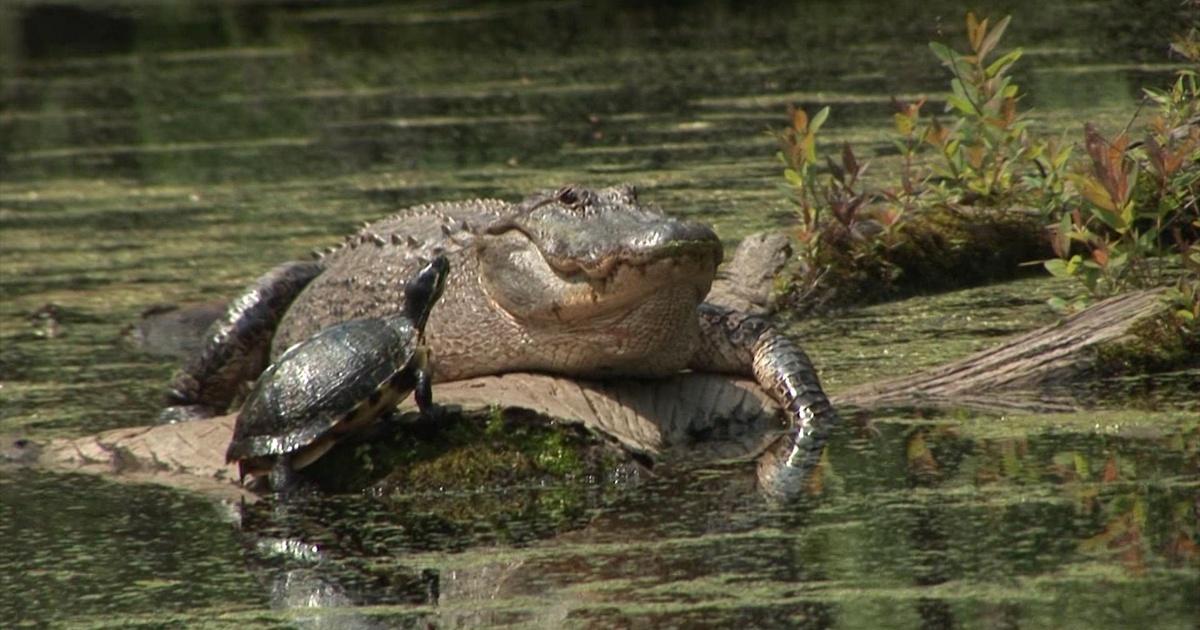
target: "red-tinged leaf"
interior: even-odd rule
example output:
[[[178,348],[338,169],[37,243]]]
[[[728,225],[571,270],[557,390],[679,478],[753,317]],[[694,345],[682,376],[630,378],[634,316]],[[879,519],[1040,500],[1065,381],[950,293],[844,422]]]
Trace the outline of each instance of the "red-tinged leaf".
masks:
[[[1190,137],[1184,143],[1173,150],[1164,149],[1164,177],[1169,177],[1175,174],[1185,163],[1200,161],[1200,155],[1197,151],[1200,147],[1200,127],[1193,129]]]
[[[1130,142],[1130,138],[1126,133],[1122,132],[1110,141],[1110,152],[1114,160],[1123,157]]]
[[[856,178],[861,172],[860,165],[856,159],[849,142],[843,143],[842,160],[842,164],[846,172],[851,174],[852,178]]]
[[[1001,116],[1006,127],[1012,124],[1016,119],[1016,99],[1012,97],[1006,97],[1003,102],[1001,108]]]
[[[1160,115],[1156,115],[1149,121],[1148,125],[1158,137],[1166,137],[1168,133],[1166,120]]]
[[[950,133],[949,129],[942,126],[938,120],[934,117],[926,134],[926,141],[933,146],[941,148],[945,145]]]
[[[966,32],[972,50],[978,51],[979,47],[982,42],[986,28],[986,18],[981,25],[973,12],[968,12],[966,16]]]
[[[1117,481],[1119,477],[1119,473],[1117,461],[1115,457],[1110,457],[1106,462],[1101,477],[1101,482],[1106,483],[1111,483]]]
[[[1099,170],[1098,175],[1102,173],[1107,163],[1106,154],[1107,142],[1099,133],[1093,124],[1089,122],[1084,126],[1085,145],[1085,149],[1092,161],[1095,168]]]
[[[1106,247],[1102,247],[1092,250],[1091,255],[1093,260],[1098,264],[1101,269],[1107,266],[1109,259],[1109,254]]]
[[[798,134],[805,134],[808,129],[808,117],[805,111],[801,108],[789,107],[792,118],[793,128]]]
[[[981,168],[986,152],[986,148],[981,145],[975,145],[967,148],[966,153],[967,161],[973,168],[977,169]]]
[[[1131,190],[1124,164],[1124,153],[1129,141],[1125,134],[1120,134],[1110,142],[1104,139],[1090,122],[1085,127],[1085,147],[1093,162],[1093,170],[1095,177],[1109,196],[1111,204],[1100,204],[1085,191],[1083,191],[1090,201],[1115,212],[1128,201]]]

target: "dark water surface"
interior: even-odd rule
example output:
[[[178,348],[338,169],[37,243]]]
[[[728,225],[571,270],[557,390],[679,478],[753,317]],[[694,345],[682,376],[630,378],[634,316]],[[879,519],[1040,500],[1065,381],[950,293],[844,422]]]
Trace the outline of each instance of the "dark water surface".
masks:
[[[962,46],[961,8],[953,2],[684,2],[649,8],[633,3],[320,4],[299,2],[53,3],[0,3],[0,432],[47,438],[150,422],[174,360],[143,355],[122,340],[122,329],[152,304],[227,298],[268,267],[336,242],[359,223],[414,203],[485,195],[511,198],[566,182],[597,185],[628,181],[670,212],[711,221],[730,245],[753,230],[788,225],[769,128],[784,124],[786,104],[832,108],[824,150],[850,140],[879,177],[888,172],[889,96],[938,95],[947,83],[925,43],[938,37]],[[821,482],[797,505],[775,506],[755,495],[752,466],[716,465],[615,485],[587,480],[473,496],[343,497],[281,511],[262,505],[244,510],[171,490],[10,468],[0,469],[0,626],[54,624],[74,626],[452,626],[1196,628],[1200,615],[1200,429],[1194,385],[1170,388],[1159,382],[1104,385],[1136,394],[1093,413],[1021,417],[884,415],[836,437]],[[999,2],[991,15],[1014,14],[1005,44],[1026,49],[1017,76],[1040,126],[1078,137],[1085,118],[1114,130],[1129,120],[1141,85],[1164,85],[1172,74],[1161,53],[1176,2]],[[1053,320],[1042,304],[1055,285],[1029,280],[858,311],[838,319],[798,324],[830,390],[940,362]]]

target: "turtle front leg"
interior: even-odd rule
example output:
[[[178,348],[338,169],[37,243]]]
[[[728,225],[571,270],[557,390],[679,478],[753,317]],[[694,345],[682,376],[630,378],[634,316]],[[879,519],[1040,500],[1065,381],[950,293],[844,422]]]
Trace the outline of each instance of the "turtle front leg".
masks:
[[[428,346],[421,345],[416,349],[416,380],[414,388],[414,399],[423,418],[433,418],[438,411],[433,403],[432,390],[432,363]]]
[[[696,370],[753,376],[759,384],[782,408],[789,425],[788,432],[777,440],[760,459],[760,479],[767,493],[785,497],[800,492],[803,481],[818,462],[831,430],[840,420],[820,385],[816,371],[807,355],[792,341],[777,331],[767,319],[706,303],[699,307],[701,346],[689,365]]]
[[[291,454],[285,453],[277,456],[268,476],[270,490],[277,495],[287,495],[297,487],[299,477],[293,466]]]
[[[277,325],[290,304],[305,286],[323,270],[319,262],[285,262],[259,278],[228,306],[225,312],[208,330],[203,347],[173,377],[166,396],[169,406],[159,417],[171,421],[209,416],[226,411],[242,383],[252,380],[266,367],[271,341]]]

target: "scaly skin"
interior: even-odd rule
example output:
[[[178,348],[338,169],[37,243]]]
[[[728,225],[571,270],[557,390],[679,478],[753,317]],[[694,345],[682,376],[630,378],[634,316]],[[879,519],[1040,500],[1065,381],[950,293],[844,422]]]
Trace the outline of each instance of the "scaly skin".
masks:
[[[658,377],[687,368],[753,376],[780,403],[790,418],[791,443],[802,451],[784,458],[799,470],[808,468],[836,417],[805,354],[761,318],[702,303],[722,257],[719,239],[706,225],[676,220],[641,205],[630,186],[596,190],[570,187],[534,195],[516,205],[489,199],[419,206],[365,226],[340,247],[326,251],[318,261],[323,271],[306,286],[294,282],[277,292],[264,291],[261,280],[248,296],[292,292],[295,297],[277,325],[271,318],[257,317],[252,325],[226,327],[243,332],[242,339],[213,334],[202,357],[218,357],[225,363],[249,362],[262,348],[261,339],[272,332],[271,357],[337,321],[365,317],[384,317],[403,310],[403,278],[411,277],[423,260],[441,252],[449,258],[452,270],[443,297],[427,322],[426,339],[434,359],[434,382],[516,371],[540,371],[575,377]],[[211,360],[193,361],[179,379],[199,382],[189,389],[192,401],[219,409],[237,387],[227,375],[243,378],[252,368],[215,369]]]
[[[166,397],[171,406],[163,416],[164,420],[182,420],[194,415],[210,415],[212,409],[224,410],[239,384],[255,379],[268,365],[266,351],[278,322],[294,298],[309,282],[323,271],[323,266],[315,262],[289,262],[278,266],[262,276],[227,307],[225,314],[214,322],[207,333],[208,338],[200,353],[193,356],[174,377]]]
[[[822,388],[811,360],[795,343],[777,331],[767,319],[706,303],[698,308],[702,332],[702,343],[691,364],[693,370],[730,373],[753,377],[781,406],[790,427],[768,450],[760,460],[760,482],[767,493],[784,499],[800,491],[802,477],[817,464],[830,432],[838,422],[838,417]]]
[[[330,324],[350,318],[384,316],[403,306],[397,278],[410,277],[422,259],[442,250],[450,259],[452,273],[442,300],[431,316],[426,333],[436,361],[435,381],[458,380],[474,376],[514,371],[544,371],[575,376],[662,376],[682,370],[693,352],[698,331],[693,310],[709,289],[722,253],[718,238],[706,225],[673,220],[638,205],[631,189],[619,188],[576,192],[577,204],[560,203],[554,193],[534,196],[517,205],[485,200],[421,206],[373,223],[321,259],[327,270],[297,297],[280,324],[273,343],[272,356]]]

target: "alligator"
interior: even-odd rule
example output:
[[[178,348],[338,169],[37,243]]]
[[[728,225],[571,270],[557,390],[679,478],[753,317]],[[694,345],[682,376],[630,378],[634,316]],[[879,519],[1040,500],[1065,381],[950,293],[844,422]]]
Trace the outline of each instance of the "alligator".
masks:
[[[763,316],[704,302],[723,257],[722,244],[709,225],[669,217],[656,208],[641,203],[632,185],[595,189],[572,186],[536,193],[517,203],[486,199],[420,205],[365,225],[338,246],[316,252],[315,260],[280,264],[253,283],[212,326],[202,347],[175,376],[167,394],[170,405],[191,415],[210,415],[227,410],[240,390],[286,349],[330,325],[355,318],[388,316],[404,310],[404,280],[435,255],[447,255],[453,268],[439,306],[431,313],[426,329],[435,383],[512,372],[539,372],[577,378],[664,377],[686,370],[753,377],[780,406],[791,428],[766,455],[781,464],[785,476],[812,468],[837,417],[806,354]]]

